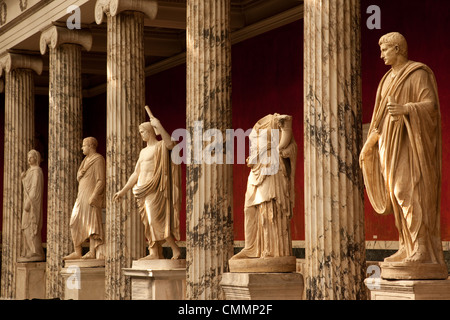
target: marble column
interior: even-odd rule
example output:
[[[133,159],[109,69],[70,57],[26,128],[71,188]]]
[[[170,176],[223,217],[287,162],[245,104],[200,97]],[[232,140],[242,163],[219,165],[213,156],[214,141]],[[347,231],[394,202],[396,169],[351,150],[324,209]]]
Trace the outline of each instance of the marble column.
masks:
[[[42,32],[40,41],[41,53],[45,54],[49,46],[49,130],[48,153],[48,192],[47,227],[47,254],[46,277],[46,292],[47,298],[58,298],[62,297],[64,290],[60,273],[62,266],[62,257],[72,252],[73,247],[69,224],[72,209],[76,199],[78,190],[77,173],[82,157],[81,147],[82,139],[82,94],[81,71],[81,49],[90,50],[92,43],[92,37],[89,31],[83,30],[70,30],[63,27],[53,26]]]
[[[358,159],[362,144],[360,34],[360,0],[306,0],[304,16],[304,158],[305,214],[305,247],[307,264],[306,299],[364,299],[365,255],[363,193],[363,184]]]
[[[107,209],[106,230],[107,251],[105,254],[106,292],[106,300],[131,299],[131,287],[130,278],[124,276],[122,269],[131,267],[132,261],[145,256],[145,239],[143,231],[143,225],[137,210],[136,202],[131,192],[120,202],[113,202],[113,195],[124,186],[134,170],[140,151],[143,147],[142,139],[139,134],[139,124],[145,121],[145,69],[144,46],[144,16],[154,20],[157,10],[157,1],[145,0],[130,1],[118,0],[98,0],[95,7],[96,23],[103,23],[105,13],[107,18],[107,150],[106,211]]]
[[[1,298],[12,299],[16,297],[16,264],[20,251],[22,205],[23,203],[21,173],[27,170],[27,154],[34,146],[34,73],[41,74],[43,66],[42,57],[8,53],[0,62],[0,77],[5,69],[5,110],[4,155],[3,208],[2,245],[1,286]]]
[[[191,152],[188,151],[186,198],[187,233],[186,237],[187,281],[187,299],[225,299],[224,294],[220,286],[221,275],[228,270],[228,261],[233,254],[233,215],[232,164],[226,164],[225,154],[213,154],[217,161],[209,161],[202,156],[202,149],[213,141],[203,141],[203,132],[216,128],[225,141],[225,129],[232,129],[230,15],[230,0],[192,0],[187,2],[187,129],[193,141]]]

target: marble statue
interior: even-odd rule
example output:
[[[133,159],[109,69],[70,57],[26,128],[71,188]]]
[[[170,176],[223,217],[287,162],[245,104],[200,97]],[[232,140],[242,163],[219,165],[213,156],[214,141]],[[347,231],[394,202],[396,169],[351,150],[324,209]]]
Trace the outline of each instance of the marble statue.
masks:
[[[386,65],[391,66],[390,70],[383,77],[378,87],[374,110],[368,133],[368,137],[360,155],[360,162],[369,199],[376,212],[380,214],[394,214],[396,227],[399,233],[399,250],[393,255],[384,259],[382,265],[382,278],[391,279],[447,279],[447,270],[443,256],[440,229],[441,159],[441,127],[440,108],[436,81],[432,70],[424,64],[408,60],[408,49],[406,40],[400,33],[392,32],[380,38],[381,57]]]
[[[146,105],[150,118],[150,122],[144,122],[139,127],[139,131],[143,140],[147,145],[141,151],[133,173],[123,188],[114,195],[114,200],[118,202],[131,188],[138,204],[139,211],[145,230],[145,236],[149,245],[149,255],[141,259],[147,260],[156,259],[164,259],[161,246],[164,242],[168,243],[172,250],[172,259],[179,259],[181,252],[174,239],[180,239],[180,228],[179,217],[181,205],[181,173],[180,166],[172,163],[170,153],[175,144],[160,122],[150,111]],[[162,140],[157,140],[157,135],[161,136]]]
[[[103,156],[96,152],[98,144],[97,140],[93,136],[83,139],[82,150],[85,157],[82,162],[77,173],[77,179],[79,183],[77,198],[74,205],[70,221],[70,227],[74,248],[74,252],[63,258],[64,260],[87,259],[98,259],[97,250],[104,240],[104,234],[102,222],[102,210],[105,206],[105,191],[106,177],[105,160]],[[89,250],[86,254],[82,256],[82,244],[89,239]]]
[[[230,259],[230,271],[271,272],[295,271],[295,258],[292,254],[292,246],[290,226],[290,221],[292,217],[295,197],[294,185],[296,168],[297,146],[292,134],[292,117],[287,115],[280,115],[275,113],[266,116],[257,122],[250,135],[250,144],[251,152],[246,164],[251,168],[248,179],[244,205],[245,225],[245,248]],[[284,268],[293,268],[293,270],[279,270],[274,258],[285,257],[289,260],[279,260],[279,264],[284,264]],[[239,260],[247,260],[243,264]]]
[[[40,167],[41,157],[39,152],[35,150],[30,150],[28,153],[28,162],[29,166],[28,170],[22,173],[21,176],[23,188],[23,208],[21,224],[22,234],[22,248],[20,257],[17,261],[21,262],[44,261],[45,257],[41,239],[41,234],[43,219],[43,197],[44,179],[42,170]]]

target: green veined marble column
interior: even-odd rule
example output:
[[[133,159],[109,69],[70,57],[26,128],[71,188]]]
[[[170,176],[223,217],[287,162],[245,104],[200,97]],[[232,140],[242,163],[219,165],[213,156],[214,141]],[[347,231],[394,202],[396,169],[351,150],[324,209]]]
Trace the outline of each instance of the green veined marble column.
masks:
[[[106,299],[114,300],[131,299],[131,285],[130,278],[123,275],[122,269],[131,267],[132,260],[136,260],[145,256],[145,240],[143,226],[137,210],[136,201],[130,192],[121,202],[113,202],[113,195],[123,187],[134,170],[143,145],[138,126],[145,121],[145,68],[144,45],[144,17],[154,19],[157,11],[157,5],[155,1],[147,0],[130,1],[114,0],[98,0],[96,4],[96,20],[98,24],[102,23],[105,13],[107,18],[107,153],[106,208],[107,212],[106,229],[106,239],[107,247],[105,264],[106,282]]]
[[[70,219],[78,188],[77,173],[82,157],[81,147],[82,141],[82,94],[81,71],[81,52],[83,47],[89,51],[92,43],[92,36],[88,31],[72,30],[62,27],[52,26],[44,31],[41,35],[41,53],[45,54],[49,46],[49,129],[48,152],[48,193],[47,216],[47,252],[46,275],[46,298],[62,298],[64,293],[64,286],[60,272],[63,265],[62,258],[73,251],[72,237],[70,231]]]
[[[1,284],[1,297],[7,299],[14,299],[16,290],[16,262],[20,253],[21,223],[23,204],[21,173],[27,170],[27,154],[34,146],[34,72],[40,74],[42,70],[42,58],[15,54],[7,54],[0,62],[2,70],[6,68],[5,77],[5,108],[4,161],[3,204],[2,249]]]
[[[187,214],[186,256],[187,262],[187,299],[223,299],[224,295],[220,286],[221,274],[228,271],[228,261],[233,254],[233,214],[232,165],[225,164],[225,153],[223,156],[224,164],[206,164],[204,160],[190,153],[191,163],[187,165]],[[187,4],[187,117],[186,126],[193,140],[196,132],[201,126],[203,133],[209,129],[219,129],[225,142],[225,129],[232,129],[231,96],[231,55],[230,32],[230,0],[190,0]],[[203,147],[211,142],[204,142],[199,147]]]
[[[364,299],[365,257],[363,183],[358,161],[359,155],[362,145],[360,36],[360,0],[306,0],[304,14],[304,155],[305,217],[305,238],[307,269],[306,285],[306,299]]]

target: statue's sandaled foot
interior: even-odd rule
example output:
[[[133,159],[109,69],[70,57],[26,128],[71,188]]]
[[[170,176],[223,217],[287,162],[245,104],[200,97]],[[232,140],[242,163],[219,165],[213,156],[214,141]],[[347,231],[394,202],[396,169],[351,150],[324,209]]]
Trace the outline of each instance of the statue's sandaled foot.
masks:
[[[82,259],[95,259],[96,255],[95,256],[95,252],[90,251],[88,252],[83,256],[82,255]]]
[[[429,253],[423,250],[419,250],[419,249],[415,251],[414,251],[412,255],[409,257],[404,259],[404,262],[425,263],[427,263],[431,262],[431,259]]]
[[[173,254],[172,258],[170,259],[175,260],[179,259],[179,258],[181,254],[181,252],[179,248],[172,248]]]
[[[245,253],[248,252],[244,249],[242,250],[238,253],[235,255],[230,258],[232,259],[244,259],[251,258]]]
[[[139,259],[140,260],[154,260],[159,258],[159,256],[151,253],[151,254],[148,255],[144,257]]]
[[[390,256],[384,259],[384,262],[402,262],[406,257],[406,250],[403,248],[402,248],[397,251],[397,252]]]
[[[79,253],[75,252],[72,253],[64,257],[63,256],[63,260],[72,260],[81,259],[82,257]]]

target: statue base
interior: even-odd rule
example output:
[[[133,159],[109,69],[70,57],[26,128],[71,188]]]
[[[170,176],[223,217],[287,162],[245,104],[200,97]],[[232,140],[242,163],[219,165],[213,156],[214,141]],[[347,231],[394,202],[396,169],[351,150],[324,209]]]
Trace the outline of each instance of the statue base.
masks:
[[[378,265],[381,267],[381,278],[388,280],[444,280],[448,278],[448,273],[447,266],[433,263],[404,262],[383,262]]]
[[[247,258],[229,259],[229,266],[230,272],[260,273],[281,273],[296,272],[296,256],[285,256],[283,257],[277,257],[255,258]]]
[[[41,256],[35,255],[37,256],[25,257],[19,257],[17,260],[17,262],[21,263],[36,262],[44,262],[45,260],[45,256]]]
[[[222,279],[220,284],[225,294],[227,300],[302,300],[303,298],[304,282],[302,274],[293,272],[289,273],[230,273],[232,272],[222,274]]]
[[[443,280],[389,280],[368,278],[364,281],[370,292],[371,300],[450,300],[450,278]]]
[[[124,276],[131,276],[131,292],[132,300],[185,300],[186,288],[186,259],[180,259],[175,260],[167,259],[159,259],[149,260],[142,259],[133,261],[132,268],[123,268]]]
[[[105,263],[104,259],[77,259],[75,260],[68,260],[64,261],[64,267],[60,272],[62,277],[65,290],[64,291],[64,300],[105,300]]]
[[[27,299],[45,299],[46,293],[46,279],[45,275],[46,271],[46,262],[16,262],[16,299],[20,300]]]

